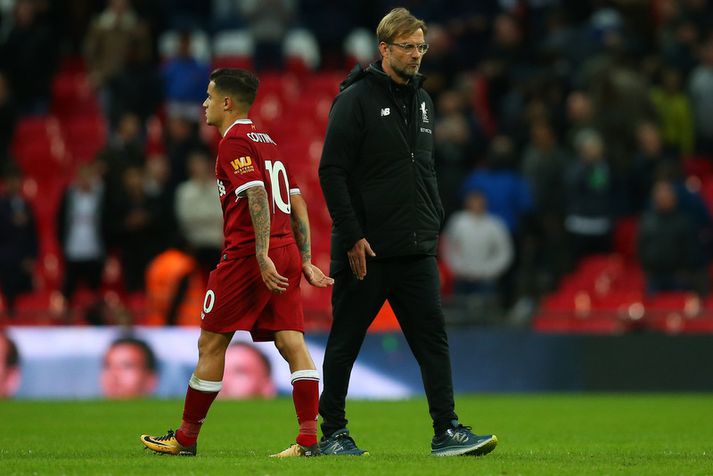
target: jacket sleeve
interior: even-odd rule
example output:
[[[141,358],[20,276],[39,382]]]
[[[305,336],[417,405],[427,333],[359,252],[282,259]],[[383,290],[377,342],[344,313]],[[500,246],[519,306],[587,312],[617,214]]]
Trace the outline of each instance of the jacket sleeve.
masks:
[[[346,250],[351,249],[355,243],[365,236],[357,217],[349,186],[353,183],[364,126],[357,101],[352,94],[347,96],[343,94],[336,98],[331,110],[319,169],[320,182],[328,209],[333,222],[333,230],[341,246]]]

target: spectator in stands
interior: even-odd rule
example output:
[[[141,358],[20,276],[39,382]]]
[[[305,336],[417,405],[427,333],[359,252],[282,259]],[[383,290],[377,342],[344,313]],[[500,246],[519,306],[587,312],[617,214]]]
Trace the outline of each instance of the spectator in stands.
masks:
[[[106,196],[112,203],[119,194],[123,186],[122,179],[124,171],[130,167],[142,167],[145,162],[141,137],[141,126],[140,119],[134,113],[125,113],[120,119],[117,127],[113,132],[105,148],[99,152],[97,157],[104,179],[106,187]]]
[[[527,42],[519,19],[514,15],[507,13],[501,13],[494,18],[492,32],[492,37],[486,48],[486,57],[481,65],[481,69],[488,78],[488,96],[493,112],[499,123],[499,128],[501,133],[512,135],[515,131],[516,123],[522,112],[522,105],[524,101],[522,84],[526,83],[534,72],[531,61],[534,56],[531,50],[531,45]]]
[[[85,59],[91,84],[98,90],[104,111],[107,117],[112,110],[111,97],[108,88],[110,81],[126,67],[130,57],[146,60],[150,59],[152,50],[151,39],[149,30],[141,18],[139,18],[132,8],[129,0],[109,0],[105,10],[93,19],[85,39]]]
[[[443,258],[455,277],[454,292],[460,295],[480,294],[485,295],[494,295],[497,290],[497,282],[512,262],[514,253],[512,241],[505,225],[499,218],[487,212],[487,200],[484,194],[477,190],[471,190],[466,197],[464,210],[454,213],[448,221],[443,234]]]
[[[14,395],[19,387],[21,378],[19,353],[16,345],[5,332],[0,331],[0,399],[11,397]]]
[[[686,182],[679,165],[671,166],[667,164],[667,166],[662,166],[657,172],[657,179],[666,180],[672,183],[676,194],[678,207],[683,212],[686,214],[693,225],[696,238],[696,243],[699,245],[695,248],[696,256],[694,261],[704,267],[713,260],[713,214],[699,193],[690,189]]]
[[[644,121],[637,126],[637,135],[638,149],[634,159],[631,184],[631,196],[634,212],[639,215],[648,206],[652,196],[651,191],[654,183],[662,169],[680,169],[680,164],[676,156],[670,153],[665,149],[659,128],[654,122]]]
[[[516,236],[519,232],[522,218],[532,211],[533,203],[530,187],[515,167],[515,145],[509,137],[502,135],[494,138],[490,145],[486,167],[477,169],[466,177],[461,189],[463,196],[474,190],[482,191],[487,200],[488,211],[502,219],[511,234]]]
[[[249,29],[255,41],[255,50],[254,57],[255,67],[259,70],[281,70],[283,66],[283,60],[282,41],[294,19],[298,3],[294,0],[242,0],[241,5],[242,16],[249,22]]]
[[[442,93],[437,103],[440,113],[436,118],[434,134],[436,169],[438,177],[439,191],[442,199],[445,215],[448,216],[462,206],[462,199],[457,192],[462,182],[463,178],[472,167],[476,151],[474,144],[480,137],[471,127],[465,112],[465,101],[461,93],[453,89]]]
[[[172,117],[177,115],[190,118],[194,121],[199,121],[202,110],[201,105],[205,97],[205,82],[210,73],[209,65],[201,62],[191,54],[191,35],[190,31],[185,30],[178,33],[178,48],[175,56],[167,59],[162,68],[162,76],[167,106],[168,115]]]
[[[573,257],[575,262],[584,256],[596,253],[603,253],[611,251],[612,222],[611,189],[610,171],[604,156],[604,144],[598,132],[592,129],[586,129],[579,132],[575,140],[578,157],[576,162],[570,165],[566,171],[565,180],[565,227],[571,238],[573,249]]]
[[[205,281],[195,259],[184,251],[175,246],[158,254],[149,264],[146,270],[146,295],[147,301],[146,324],[153,326],[199,326],[201,321],[201,312],[204,301]]]
[[[180,115],[176,115],[169,118],[165,132],[165,138],[166,154],[169,160],[171,170],[170,187],[175,190],[177,185],[187,180],[187,167],[188,157],[191,151],[203,149],[207,150],[207,146],[200,140],[198,123],[193,120]]]
[[[56,41],[47,25],[43,24],[38,18],[36,2],[32,0],[18,0],[15,9],[15,23],[0,47],[0,68],[7,72],[17,104],[22,114],[42,114],[47,112],[51,95],[50,86],[51,80],[56,68],[58,50]]]
[[[658,41],[657,49],[661,54],[666,64],[669,64],[683,72],[684,76],[688,76],[696,64],[696,49],[703,32],[696,23],[696,21],[683,12],[683,4],[692,2],[670,2],[661,2],[658,9],[659,19],[659,25],[656,32]]]
[[[4,170],[9,165],[10,159],[10,148],[17,118],[17,108],[14,96],[12,94],[7,74],[0,70],[0,170]]]
[[[223,398],[245,399],[252,398],[273,398],[277,395],[276,388],[271,376],[271,364],[268,358],[255,346],[246,342],[235,342],[228,347],[225,357],[225,368],[223,380],[223,385],[218,397]]]
[[[522,237],[523,224],[527,221],[533,209],[533,203],[530,187],[516,168],[515,145],[510,137],[503,135],[498,135],[492,140],[487,157],[487,166],[476,170],[466,177],[462,190],[463,197],[475,190],[481,191],[486,198],[488,211],[502,220],[510,233],[515,250],[515,256],[505,274],[500,281],[499,287],[503,303],[507,308],[518,299],[521,291],[516,285],[517,273],[517,268],[520,263],[519,249]]]
[[[693,119],[693,107],[689,98],[682,88],[682,79],[680,71],[670,67],[664,69],[661,73],[661,80],[660,85],[654,86],[651,90],[651,99],[656,110],[661,129],[661,134],[664,145],[677,155],[689,155],[694,151],[695,139],[695,129]]]
[[[96,163],[79,165],[74,179],[62,197],[57,218],[57,234],[64,260],[64,282],[62,286],[62,292],[66,300],[71,300],[78,285],[83,284],[94,292],[98,291],[101,284],[106,255],[105,235],[108,217],[105,212],[104,186],[97,172]]]
[[[679,210],[676,193],[671,182],[658,180],[652,189],[652,209],[643,213],[640,224],[637,248],[639,259],[646,275],[646,288],[648,293],[652,294],[664,291],[690,290],[694,289],[695,260],[697,243],[694,227],[686,214]]]
[[[706,155],[713,156],[713,36],[706,41],[702,45],[699,52],[700,58],[700,62],[691,73],[689,80],[689,93],[693,106],[696,134],[696,147],[698,152]]]
[[[566,134],[566,146],[568,150],[575,151],[575,139],[580,131],[587,129],[591,129],[596,127],[594,106],[591,99],[590,95],[582,91],[573,91],[568,96],[566,100],[566,120],[569,128]]]
[[[203,270],[206,274],[217,265],[223,243],[223,220],[222,211],[219,203],[215,198],[215,177],[213,169],[213,161],[207,153],[201,150],[191,152],[188,163],[189,179],[178,186],[175,197],[175,210],[182,233]]]
[[[334,0],[299,0],[300,22],[314,34],[318,43],[322,59],[322,67],[328,69],[336,69],[343,68],[343,50],[345,38],[355,25],[355,20],[364,7],[356,2],[342,2]],[[429,40],[431,40],[431,31],[429,31]],[[373,54],[377,53],[372,48]]]
[[[103,365],[100,380],[102,393],[106,398],[115,399],[125,399],[149,396],[155,391],[157,384],[157,361],[154,353],[147,343],[142,340],[132,337],[125,337],[114,340],[104,355]]]
[[[145,173],[141,167],[132,166],[123,171],[123,187],[111,206],[112,214],[109,223],[109,230],[115,244],[119,251],[125,290],[129,292],[144,291],[144,276],[145,270],[151,260],[165,245],[162,241],[162,226],[161,205],[159,200],[147,194],[145,186]]]
[[[34,286],[33,282],[35,265],[38,252],[37,232],[34,215],[29,203],[21,194],[22,176],[19,170],[9,166],[4,175],[4,190],[0,189],[0,290],[4,295],[9,315],[13,315],[15,302],[18,295],[32,290]]]
[[[150,198],[156,202],[157,210],[157,219],[156,240],[163,243],[162,249],[172,246],[182,244],[182,240],[175,234],[178,227],[175,212],[175,190],[171,185],[170,181],[171,175],[171,167],[166,156],[161,154],[154,154],[148,158],[145,167],[145,187],[146,193]]]
[[[564,207],[562,185],[562,173],[569,161],[568,156],[560,146],[550,123],[544,119],[533,121],[530,128],[530,140],[525,148],[521,167],[523,177],[528,183],[532,192],[534,207],[538,214],[551,213],[561,215]]]
[[[163,102],[163,84],[160,74],[148,57],[147,58],[136,44],[139,40],[134,40],[128,52],[124,66],[107,80],[106,84],[109,97],[107,115],[109,122],[110,130],[114,129],[122,116],[127,113],[135,114],[139,118],[143,131],[148,118],[156,112]]]
[[[525,148],[521,168],[523,176],[531,188],[534,202],[533,216],[524,232],[524,244],[522,248],[522,267],[520,275],[526,288],[533,292],[537,292],[551,289],[566,268],[566,236],[563,225],[565,205],[565,197],[563,179],[563,172],[569,163],[569,156],[559,144],[551,125],[546,119],[537,119],[530,126],[530,140]]]

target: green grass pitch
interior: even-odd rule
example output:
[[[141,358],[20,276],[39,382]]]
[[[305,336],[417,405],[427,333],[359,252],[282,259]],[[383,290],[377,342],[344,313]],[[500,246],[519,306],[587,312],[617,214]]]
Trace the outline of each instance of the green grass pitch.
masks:
[[[359,458],[327,457],[308,459],[271,460],[267,456],[288,446],[295,435],[296,423],[291,400],[257,401],[216,401],[202,432],[197,458],[162,456],[143,450],[138,438],[140,433],[162,434],[179,423],[183,402],[155,400],[118,402],[82,401],[72,402],[0,401],[0,474],[195,475],[389,475],[713,475],[713,395],[522,395],[458,396],[456,408],[463,422],[474,425],[475,432],[495,432],[501,441],[496,451],[485,457],[436,458],[429,456],[431,429],[424,398],[398,402],[348,401],[350,428],[360,446],[369,450],[372,456]]]

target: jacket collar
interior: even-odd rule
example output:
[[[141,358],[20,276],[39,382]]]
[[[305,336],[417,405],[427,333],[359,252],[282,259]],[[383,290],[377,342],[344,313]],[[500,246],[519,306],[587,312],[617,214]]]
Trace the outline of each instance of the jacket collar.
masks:
[[[393,80],[384,72],[381,65],[381,61],[377,61],[364,68],[358,64],[354,66],[354,67],[347,77],[340,85],[340,91],[342,91],[353,84],[362,79],[367,75],[372,75],[373,77],[387,85]],[[410,82],[406,85],[411,87],[415,90],[419,89],[425,80],[425,76],[418,72]]]
[[[367,67],[366,72],[374,75],[382,81],[388,82],[392,81],[391,79],[383,69],[380,61],[376,61]],[[407,84],[406,86],[411,87],[415,90],[418,90],[421,86],[425,78],[421,73],[417,73]]]

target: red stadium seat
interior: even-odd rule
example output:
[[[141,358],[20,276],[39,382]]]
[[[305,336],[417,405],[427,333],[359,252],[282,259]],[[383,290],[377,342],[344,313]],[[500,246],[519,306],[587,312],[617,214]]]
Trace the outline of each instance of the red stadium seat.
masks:
[[[63,117],[80,115],[96,115],[100,113],[98,101],[94,91],[89,83],[87,76],[81,72],[61,72],[53,79],[52,86],[52,101],[51,108],[54,114]]]
[[[681,291],[679,292],[669,292],[659,293],[646,299],[645,303],[647,311],[647,325],[652,329],[670,333],[676,333],[684,331],[686,320],[696,318],[701,314],[702,308],[702,302],[699,296],[694,293]]]
[[[252,58],[245,56],[229,55],[231,56],[223,56],[215,57],[212,62],[212,69],[225,68],[235,68],[251,70],[252,68]]]
[[[39,140],[49,140],[58,137],[61,133],[58,119],[53,116],[31,116],[23,118],[17,122],[13,137],[13,147],[21,147],[26,144],[35,142]]]
[[[40,179],[52,179],[66,175],[67,164],[65,159],[66,153],[64,142],[60,139],[55,139],[39,138],[35,141],[30,143],[24,143],[14,148],[13,153],[20,167],[27,176]]]
[[[700,193],[701,197],[707,206],[710,213],[713,214],[713,176],[709,176],[701,185]]]
[[[697,177],[702,180],[707,177],[713,177],[713,162],[711,162],[710,158],[703,156],[690,156],[682,158],[682,162],[685,176],[689,177],[692,176]]]
[[[347,72],[337,71],[333,71],[331,72],[320,72],[306,78],[303,83],[303,94],[308,96],[327,95],[333,99],[339,91],[339,85],[347,76]]]
[[[624,259],[630,262],[635,262],[637,254],[636,247],[636,242],[638,231],[638,218],[632,217],[621,219],[616,223],[614,233],[614,247],[616,252],[622,255]]]
[[[98,115],[89,115],[85,116],[79,116],[66,120],[62,122],[62,129],[65,143],[68,151],[75,161],[85,162],[93,160],[95,156],[105,145],[107,141],[107,129],[103,117]]]

